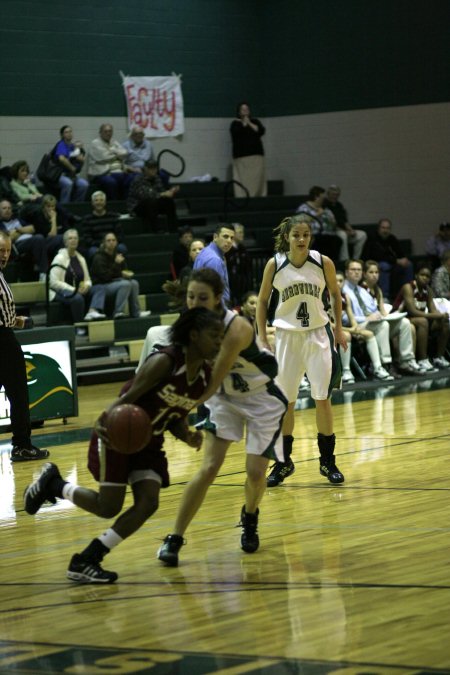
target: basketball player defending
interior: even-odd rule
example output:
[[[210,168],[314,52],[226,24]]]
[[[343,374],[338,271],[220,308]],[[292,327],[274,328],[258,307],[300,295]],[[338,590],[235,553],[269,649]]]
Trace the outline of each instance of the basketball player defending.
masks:
[[[25,489],[24,504],[27,513],[34,515],[46,500],[55,503],[57,497],[70,500],[77,506],[102,518],[113,518],[121,512],[125,498],[127,485],[132,486],[133,502],[107,530],[97,537],[80,553],[72,557],[67,573],[69,580],[86,583],[113,583],[119,576],[114,572],[105,570],[99,565],[107,553],[138,530],[157,509],[160,489],[169,485],[168,463],[163,448],[165,430],[192,447],[199,449],[202,443],[202,433],[188,428],[185,417],[206,390],[211,374],[207,360],[214,359],[220,348],[224,332],[222,320],[215,313],[203,308],[196,308],[182,314],[170,329],[170,344],[152,353],[134,378],[124,385],[121,394],[99,418],[92,435],[88,453],[88,468],[100,485],[98,492],[63,481],[56,464],[45,463],[39,477]],[[139,404],[147,413],[152,423],[152,438],[144,449],[134,454],[124,454],[111,449],[104,424],[109,410],[118,405],[127,403]]]
[[[336,343],[346,350],[347,345],[341,322],[342,305],[340,289],[337,284],[334,264],[329,258],[310,248],[311,238],[311,219],[306,215],[300,214],[284,219],[276,229],[275,256],[266,264],[257,304],[257,325],[261,343],[268,348],[267,323],[276,327],[275,350],[279,366],[277,382],[288,397],[289,404],[283,423],[283,440],[284,462],[276,462],[267,479],[268,486],[272,487],[279,484],[296,469],[291,458],[293,441],[294,409],[300,382],[305,373],[310,381],[312,397],[315,401],[320,459],[320,473],[332,483],[343,483],[344,477],[335,464],[335,436],[333,432],[333,417],[330,397],[333,387],[339,386],[341,377],[341,366]],[[335,319],[334,336],[324,303],[328,288]]]

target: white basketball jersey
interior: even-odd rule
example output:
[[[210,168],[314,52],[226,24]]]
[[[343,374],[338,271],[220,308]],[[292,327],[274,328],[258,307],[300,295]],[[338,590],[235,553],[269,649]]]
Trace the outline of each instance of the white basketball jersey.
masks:
[[[268,350],[258,347],[255,337],[249,346],[238,355],[232,367],[230,372],[224,379],[222,384],[221,391],[231,396],[239,396],[246,395],[262,387],[269,387],[273,386],[272,380],[276,377],[278,371],[278,367],[274,354]],[[232,322],[237,316],[233,311],[227,310],[224,317],[225,333]]]
[[[275,261],[275,273],[272,283],[273,289],[270,301],[268,317],[271,325],[287,330],[298,331],[305,331],[322,327],[330,322],[325,308],[327,292],[322,257],[318,251],[310,250],[305,263],[299,268],[290,263],[286,253],[276,253],[274,257]]]

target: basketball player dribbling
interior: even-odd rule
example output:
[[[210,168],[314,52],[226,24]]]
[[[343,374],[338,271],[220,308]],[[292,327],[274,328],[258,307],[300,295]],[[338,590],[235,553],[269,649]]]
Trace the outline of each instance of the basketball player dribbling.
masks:
[[[345,480],[335,463],[335,440],[331,402],[331,390],[340,384],[341,366],[336,344],[347,350],[347,345],[341,321],[342,308],[341,293],[337,283],[334,264],[329,258],[310,248],[312,235],[310,218],[304,213],[284,219],[276,229],[275,255],[266,265],[258,298],[256,318],[259,336],[263,346],[270,347],[267,337],[267,323],[275,327],[275,351],[279,368],[277,382],[288,397],[289,404],[283,423],[283,440],[284,462],[276,462],[266,481],[269,487],[277,486],[296,469],[291,458],[293,441],[294,419],[294,408],[301,379],[306,372],[311,385],[311,395],[315,402],[320,458],[320,473],[332,483],[341,483]],[[324,303],[327,288],[330,296],[335,319],[334,335]]]
[[[70,562],[66,577],[74,581],[86,583],[113,583],[119,576],[114,572],[104,570],[100,564],[107,553],[138,530],[157,509],[160,489],[169,485],[168,463],[163,448],[165,430],[192,447],[199,449],[202,443],[202,433],[188,428],[186,418],[190,410],[205,392],[211,377],[211,367],[207,362],[217,356],[224,334],[223,322],[217,314],[204,308],[197,308],[184,312],[169,330],[169,345],[151,353],[134,378],[123,386],[121,394],[98,419],[92,435],[88,453],[88,468],[99,483],[99,492],[69,483],[62,478],[56,465],[52,463],[45,463],[39,476],[24,492],[24,505],[27,513],[34,516],[45,501],[56,502],[56,498],[70,500],[78,507],[103,518],[113,518],[121,512],[125,498],[127,485],[132,486],[133,504],[120,515],[110,528],[97,537],[79,554],[75,554]],[[115,406],[131,402],[143,408],[149,416],[153,432],[149,443],[140,451],[134,454],[123,454],[111,448],[107,435],[107,415]]]

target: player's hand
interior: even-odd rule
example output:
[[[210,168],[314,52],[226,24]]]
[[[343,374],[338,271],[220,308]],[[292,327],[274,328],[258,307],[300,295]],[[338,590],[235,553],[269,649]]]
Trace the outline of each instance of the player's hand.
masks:
[[[195,448],[198,452],[202,445],[203,439],[203,435],[200,431],[196,430],[197,431],[188,430],[187,432],[185,441],[188,446]]]
[[[346,351],[348,347],[346,338],[344,332],[340,329],[336,329],[335,327],[335,340],[338,345],[339,345]]]
[[[107,411],[103,411],[99,417],[96,421],[94,425],[94,430],[99,438],[107,445],[110,446],[110,442],[107,433],[106,425]]]

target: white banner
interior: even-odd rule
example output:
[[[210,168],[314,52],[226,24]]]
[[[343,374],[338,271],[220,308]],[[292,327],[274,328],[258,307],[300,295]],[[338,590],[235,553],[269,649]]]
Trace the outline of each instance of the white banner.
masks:
[[[175,75],[166,77],[162,76],[154,77],[135,77],[122,75],[125,96],[127,104],[129,129],[136,124],[145,130],[146,136],[153,137],[177,136],[184,133],[184,111],[180,77]]]

